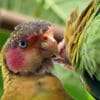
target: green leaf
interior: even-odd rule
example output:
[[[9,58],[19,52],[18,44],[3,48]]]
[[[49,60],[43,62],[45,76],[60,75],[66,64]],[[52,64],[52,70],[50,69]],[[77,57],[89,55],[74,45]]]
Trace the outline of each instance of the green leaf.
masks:
[[[84,100],[94,100],[94,99],[85,89],[82,84],[80,80],[79,75],[78,75],[73,71],[67,71],[64,67],[63,65],[55,64],[55,68],[53,72],[61,81],[64,86],[66,92],[69,93],[73,98],[74,96],[74,100],[81,100],[79,99]]]

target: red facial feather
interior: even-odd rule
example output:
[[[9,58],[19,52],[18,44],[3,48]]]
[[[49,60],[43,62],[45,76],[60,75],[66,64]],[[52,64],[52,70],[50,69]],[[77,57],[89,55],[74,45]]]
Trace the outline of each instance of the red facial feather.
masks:
[[[35,34],[28,36],[27,40],[32,43],[34,43],[38,41],[40,36],[38,35],[33,35]]]
[[[9,50],[9,52],[7,54],[6,58],[7,64],[10,70],[14,71],[18,71],[23,69],[24,68],[23,64],[24,60],[24,57],[22,52],[18,47],[17,49],[13,49]]]

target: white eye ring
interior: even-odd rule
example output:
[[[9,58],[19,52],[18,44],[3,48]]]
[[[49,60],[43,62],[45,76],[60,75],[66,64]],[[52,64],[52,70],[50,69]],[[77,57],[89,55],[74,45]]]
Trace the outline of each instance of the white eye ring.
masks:
[[[24,49],[25,48],[27,47],[27,42],[23,40],[19,41],[19,44],[18,44],[20,48]]]

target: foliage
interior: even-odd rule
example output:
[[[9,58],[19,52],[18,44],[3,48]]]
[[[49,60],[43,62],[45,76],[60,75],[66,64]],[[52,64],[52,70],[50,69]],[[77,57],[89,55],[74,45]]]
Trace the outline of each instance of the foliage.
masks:
[[[91,95],[90,97],[90,95],[84,88],[79,77],[79,75],[78,75],[73,71],[69,71],[64,68],[63,65],[55,64],[55,68],[53,72],[58,78],[59,76],[59,78],[61,81],[64,87],[66,92],[67,92],[74,97],[74,100],[80,100],[81,97],[81,100],[94,100],[94,97],[93,99]]]
[[[90,0],[75,0],[77,1],[73,0],[0,0],[0,8],[3,8],[15,11],[21,13],[32,16],[35,18],[38,18],[48,20],[53,23],[59,24],[61,25],[65,25],[66,19],[67,19],[69,15],[72,10],[73,9],[77,7],[80,7],[78,8],[82,10],[83,8],[84,10],[84,6],[86,6]]]

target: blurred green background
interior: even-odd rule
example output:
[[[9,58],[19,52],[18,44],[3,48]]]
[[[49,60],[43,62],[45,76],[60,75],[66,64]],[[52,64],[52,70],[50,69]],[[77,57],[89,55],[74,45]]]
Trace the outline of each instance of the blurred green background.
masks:
[[[33,19],[41,19],[49,21],[54,24],[61,25],[65,27],[66,21],[67,20],[70,13],[74,8],[78,7],[80,12],[81,11],[86,7],[90,0],[0,0],[0,8],[9,10],[26,15],[33,17]],[[70,95],[72,95],[75,100],[94,100],[92,96],[90,96],[88,92],[84,89],[80,80],[79,75],[78,75],[73,71],[69,71],[65,70],[63,66],[61,65],[55,64],[55,68],[53,72],[62,82],[67,93],[68,91]],[[5,30],[0,27],[0,51],[2,47],[6,40],[9,36],[9,31]],[[2,95],[3,91],[2,74],[0,69],[0,96]],[[0,19],[1,22],[3,20],[1,19]]]

